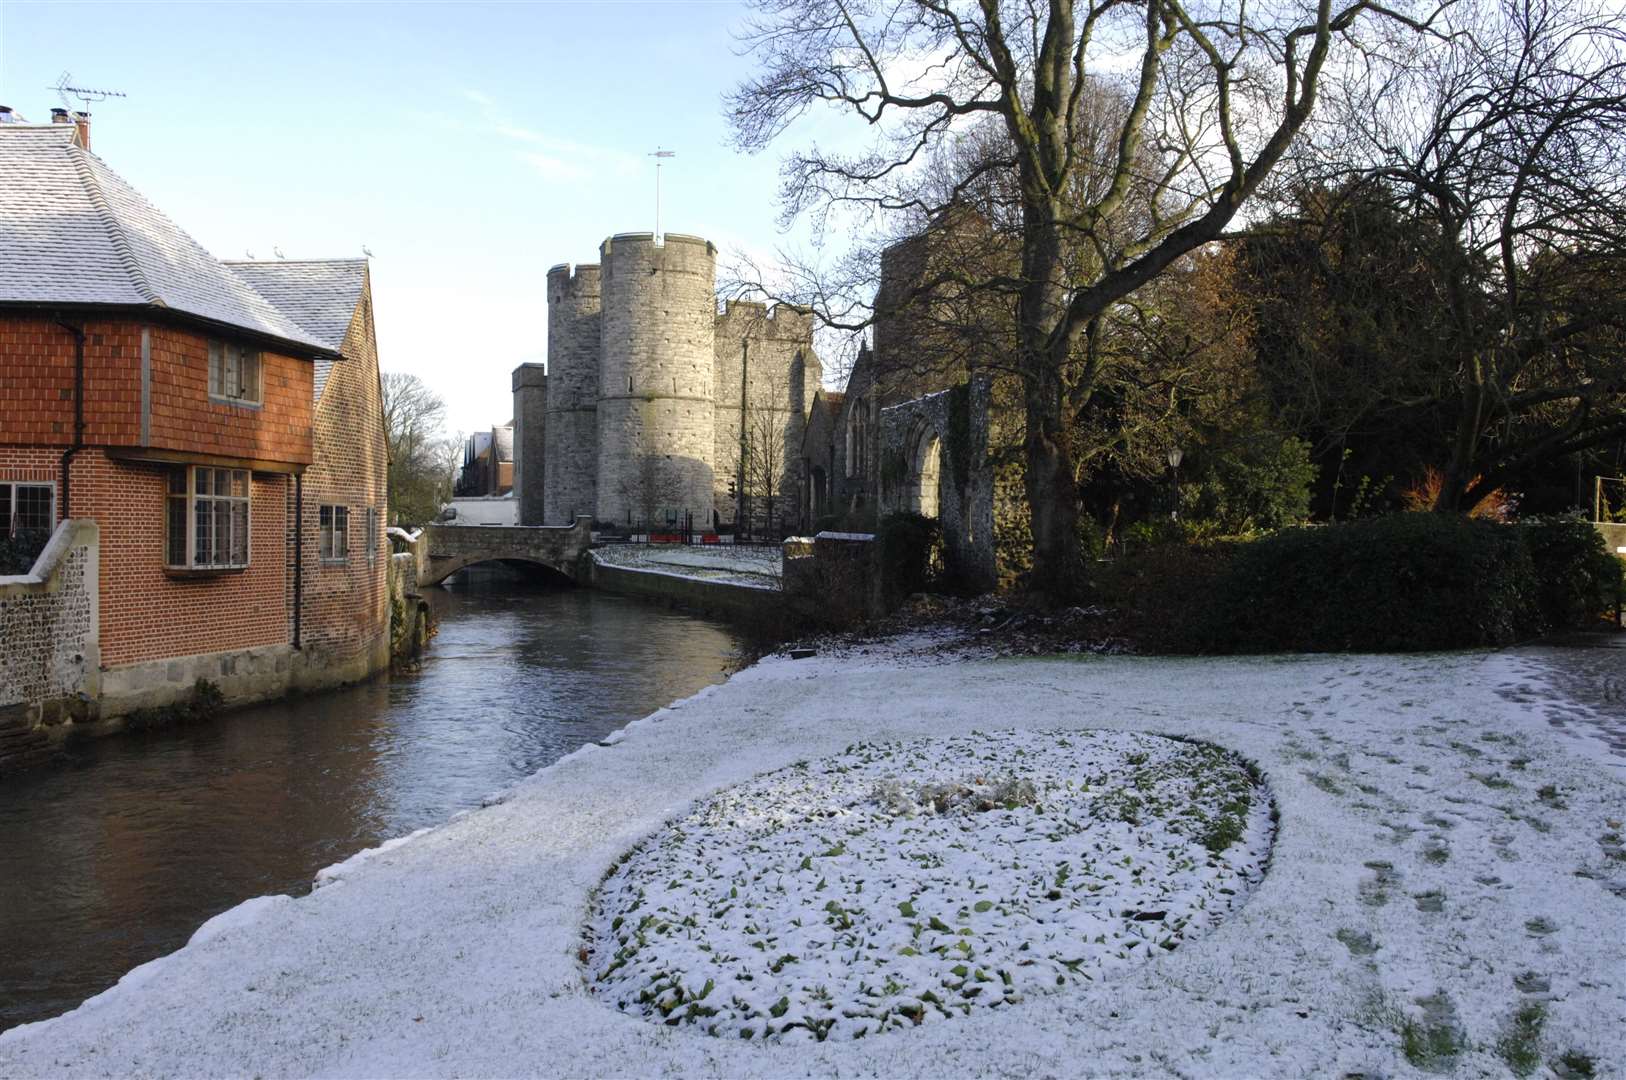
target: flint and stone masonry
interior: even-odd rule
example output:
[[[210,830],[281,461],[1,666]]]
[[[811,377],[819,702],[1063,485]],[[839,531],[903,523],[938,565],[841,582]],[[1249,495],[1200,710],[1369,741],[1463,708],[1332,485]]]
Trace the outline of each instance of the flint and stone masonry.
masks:
[[[603,241],[599,264],[557,265],[548,271],[548,358],[545,376],[529,364],[516,369],[513,383],[516,424],[516,481],[521,524],[570,525],[580,513],[610,524],[693,521],[697,529],[734,522],[731,483],[754,494],[758,519],[771,486],[777,521],[786,522],[800,501],[796,480],[801,433],[823,370],[812,348],[812,315],[797,309],[731,302],[719,313],[715,289],[716,248],[703,238],[678,234],[624,233]],[[746,456],[755,468],[741,469],[742,430],[758,433]]]

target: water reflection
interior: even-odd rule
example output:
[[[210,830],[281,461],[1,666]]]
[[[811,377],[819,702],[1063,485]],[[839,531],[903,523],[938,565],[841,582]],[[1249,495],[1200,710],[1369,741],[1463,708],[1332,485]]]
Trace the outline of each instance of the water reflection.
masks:
[[[76,747],[64,765],[0,782],[0,1028],[57,1014],[116,981],[125,970],[182,945],[200,922],[252,895],[303,891],[316,870],[382,840],[439,822],[583,744],[721,678],[736,642],[724,625],[588,590],[520,591],[475,586],[432,597],[442,628],[420,673],[247,711],[193,729],[113,738]]]

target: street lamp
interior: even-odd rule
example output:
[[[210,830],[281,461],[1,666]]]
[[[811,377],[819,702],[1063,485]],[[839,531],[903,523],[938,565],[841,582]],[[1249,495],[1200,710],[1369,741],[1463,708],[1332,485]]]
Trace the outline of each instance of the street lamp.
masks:
[[[1178,468],[1183,458],[1183,451],[1177,445],[1167,450],[1166,459],[1172,472],[1174,499],[1174,507],[1171,513],[1171,520],[1178,520],[1179,492]]]

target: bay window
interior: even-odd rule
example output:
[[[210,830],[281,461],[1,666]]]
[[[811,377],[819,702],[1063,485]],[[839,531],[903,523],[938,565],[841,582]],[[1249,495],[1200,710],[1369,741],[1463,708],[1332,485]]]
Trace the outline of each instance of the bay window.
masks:
[[[166,566],[177,569],[236,569],[250,565],[250,476],[248,470],[193,466],[173,470],[169,476],[166,513]]]

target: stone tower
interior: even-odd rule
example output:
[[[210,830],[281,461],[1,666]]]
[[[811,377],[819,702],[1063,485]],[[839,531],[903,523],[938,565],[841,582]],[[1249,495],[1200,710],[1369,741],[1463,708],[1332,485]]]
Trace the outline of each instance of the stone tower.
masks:
[[[598,431],[596,413],[599,385],[601,325],[601,293],[600,266],[579,264],[574,271],[564,263],[550,269],[547,275],[548,324],[547,373],[542,480],[542,523],[550,525],[570,525],[577,514],[597,513]]]
[[[516,522],[521,525],[541,525],[545,523],[542,478],[545,473],[546,396],[547,382],[544,365],[536,363],[523,363],[512,372],[514,441],[513,450],[513,491],[518,501]]]
[[[601,245],[602,307],[596,412],[598,458],[596,492],[597,518],[604,522],[681,521],[691,513],[696,527],[710,527],[713,515],[715,428],[714,380],[715,248],[703,238],[668,233],[659,244],[651,233],[616,234]],[[559,391],[550,385],[550,410]],[[551,441],[547,462],[555,461]]]

